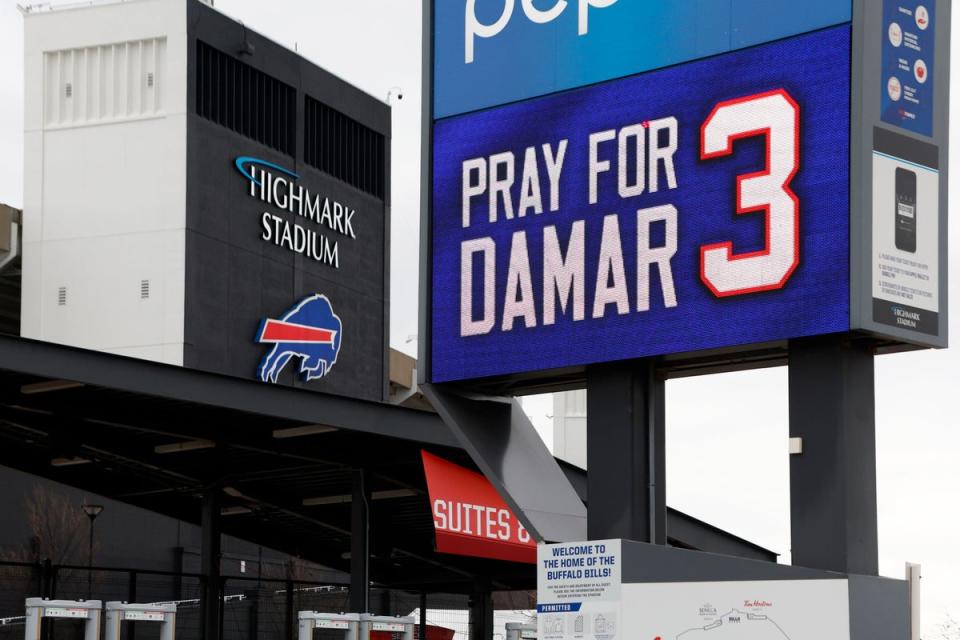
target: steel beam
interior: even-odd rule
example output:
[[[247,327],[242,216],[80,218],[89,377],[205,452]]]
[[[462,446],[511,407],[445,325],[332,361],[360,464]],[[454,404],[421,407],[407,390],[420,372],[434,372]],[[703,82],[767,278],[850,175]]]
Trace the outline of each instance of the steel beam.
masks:
[[[489,586],[483,583],[477,583],[474,588],[469,601],[469,640],[493,640],[493,629],[494,613],[492,595]]]
[[[201,527],[201,568],[202,582],[201,609],[203,640],[220,640],[222,636],[222,598],[223,594],[221,576],[221,541],[220,518],[221,487],[211,486],[204,491],[202,502]]]
[[[555,542],[581,540],[586,536],[586,508],[516,400],[502,397],[466,394],[438,385],[424,384],[421,389],[475,463],[537,541]]]
[[[445,446],[456,446],[456,442],[441,420],[430,413],[379,403],[320,393],[306,393],[301,390],[209,373],[192,369],[10,336],[0,335],[0,368],[48,379],[66,380],[121,391],[235,410],[311,424],[321,415],[326,425],[349,431],[356,431]]]
[[[367,484],[366,472],[362,469],[355,469],[352,473],[351,532],[351,549],[350,570],[351,574],[350,593],[350,610],[354,613],[369,613],[370,555],[370,529],[369,514],[370,493]]]

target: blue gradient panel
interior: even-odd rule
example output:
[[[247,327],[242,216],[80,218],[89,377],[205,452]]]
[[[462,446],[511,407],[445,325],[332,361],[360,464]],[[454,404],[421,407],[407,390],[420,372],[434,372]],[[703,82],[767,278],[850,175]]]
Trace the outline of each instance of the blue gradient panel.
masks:
[[[849,330],[848,211],[850,28],[845,25],[653,72],[438,122],[434,136],[432,353],[433,379],[440,382],[543,370],[640,357],[744,345]],[[785,90],[799,106],[799,169],[790,183],[799,200],[799,264],[782,289],[717,298],[700,278],[700,246],[731,240],[736,254],[763,249],[765,241],[764,213],[736,214],[736,176],[762,171],[767,160],[764,135],[736,140],[731,156],[706,160],[700,158],[700,127],[717,103],[775,90]],[[660,190],[622,199],[618,193],[616,141],[600,146],[602,159],[611,160],[611,170],[599,176],[597,204],[589,204],[589,134],[670,116],[677,118],[676,189],[666,189],[664,167],[660,166]],[[510,192],[517,203],[525,148],[537,146],[544,213],[489,222],[487,194],[471,199],[469,227],[463,228],[462,162],[511,150],[517,158],[516,181]],[[585,319],[576,321],[558,309],[555,325],[543,325],[543,229],[554,224],[564,253],[575,221],[584,221]],[[637,209],[671,204],[678,210],[677,251],[671,261],[677,306],[665,307],[658,270],[651,269],[649,311],[637,312]],[[611,304],[602,318],[591,318],[604,215],[618,214],[631,311],[621,316]],[[483,295],[495,296],[496,322],[488,334],[461,336],[461,242],[489,236],[496,245],[494,292],[483,291],[481,256],[475,256],[471,320],[483,316]],[[537,323],[529,329],[519,317],[510,331],[502,329],[512,237],[516,231],[526,231]],[[539,150],[544,142],[556,146],[561,139],[569,140],[559,180],[559,210],[549,212],[550,182]],[[665,225],[651,227],[652,247],[664,243]]]
[[[581,35],[580,3],[587,0],[567,0],[564,10],[547,23],[536,23],[528,17],[520,0],[476,0],[472,13],[481,25],[494,25],[513,2],[511,17],[494,36],[469,38],[473,41],[473,62],[466,63],[468,0],[434,0],[434,115],[437,119],[639,73],[849,22],[852,18],[851,0],[618,0],[608,7],[589,7],[586,13],[585,34]],[[558,4],[556,0],[536,0],[532,6],[547,13]]]

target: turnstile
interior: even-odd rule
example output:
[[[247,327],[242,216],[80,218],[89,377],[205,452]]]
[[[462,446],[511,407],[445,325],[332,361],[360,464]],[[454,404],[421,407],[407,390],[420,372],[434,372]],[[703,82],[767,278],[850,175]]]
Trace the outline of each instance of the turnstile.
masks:
[[[359,616],[360,624],[360,640],[370,640],[371,636],[371,632],[389,632],[395,634],[402,634],[402,640],[413,640],[415,621],[414,617],[405,617],[377,616],[369,614],[362,614]]]
[[[347,613],[332,614],[313,611],[299,611],[298,616],[298,640],[312,640],[315,629],[343,630],[345,640],[360,640],[360,615]]]
[[[537,627],[536,623],[528,623],[510,622],[505,624],[506,636],[506,640],[536,640],[537,636]]]
[[[160,623],[160,640],[174,640],[175,636],[176,614],[177,608],[175,603],[153,604],[143,604],[112,601],[106,603],[106,622],[104,640],[120,640],[122,623],[126,621],[135,622]]]
[[[50,600],[42,598],[27,598],[25,602],[26,609],[25,624],[25,640],[39,640],[41,632],[43,618],[81,620],[84,624],[84,640],[99,640],[102,603],[100,600],[73,601],[69,600]]]

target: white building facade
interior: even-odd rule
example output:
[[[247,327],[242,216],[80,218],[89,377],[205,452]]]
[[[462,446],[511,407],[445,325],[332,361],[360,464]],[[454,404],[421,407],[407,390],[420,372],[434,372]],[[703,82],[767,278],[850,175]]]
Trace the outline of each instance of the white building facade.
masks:
[[[183,363],[186,203],[187,22],[185,1],[135,0],[123,3],[24,12],[25,42],[24,231],[21,336],[177,364]]]

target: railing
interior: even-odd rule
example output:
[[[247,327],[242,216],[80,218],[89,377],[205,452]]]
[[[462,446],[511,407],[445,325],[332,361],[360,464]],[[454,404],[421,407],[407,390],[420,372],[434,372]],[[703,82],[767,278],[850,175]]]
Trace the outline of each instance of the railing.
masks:
[[[207,579],[200,574],[137,568],[95,566],[91,568],[77,565],[0,561],[0,640],[21,639],[24,632],[23,601],[28,597],[75,600],[91,599],[149,603],[173,602],[178,605],[176,633],[178,640],[201,640],[202,628],[200,599]],[[224,640],[285,640],[296,636],[296,611],[303,609],[341,611],[347,608],[349,590],[342,586],[295,579],[281,579],[246,576],[223,576],[221,580],[222,605],[220,609]],[[65,640],[76,637],[77,629],[67,621],[49,621],[44,622],[44,640]],[[125,637],[136,640],[138,625],[134,624]],[[153,637],[148,627],[140,625],[142,637]]]
[[[176,640],[203,640],[201,596],[207,579],[198,573],[133,568],[21,562],[0,561],[0,640],[21,640],[24,635],[24,602],[27,597],[76,600],[91,598],[106,601],[177,604]],[[221,576],[222,605],[220,609],[222,636],[219,640],[295,640],[297,632],[297,611],[306,610],[336,613],[349,611],[349,590],[345,585],[291,578],[244,576]],[[431,594],[429,622],[457,629],[457,640],[465,640],[469,630],[466,595]],[[382,615],[408,615],[419,606],[419,593],[372,588],[370,600],[375,613]],[[44,621],[42,640],[73,640],[79,637],[80,628],[72,620],[49,620]],[[127,623],[124,640],[155,639],[156,631],[147,623]],[[343,640],[339,637],[317,633],[318,640]]]

